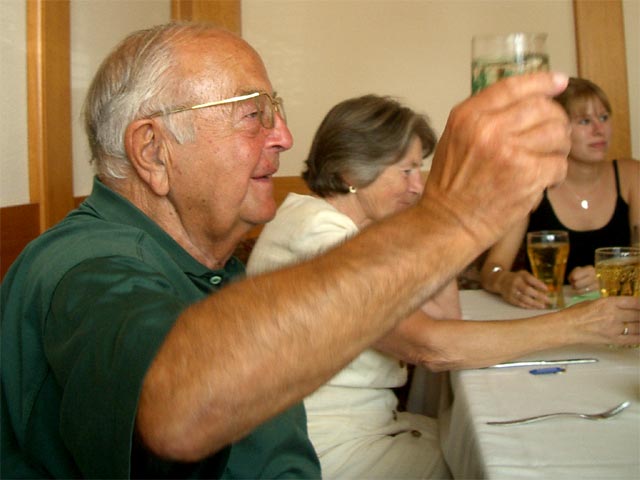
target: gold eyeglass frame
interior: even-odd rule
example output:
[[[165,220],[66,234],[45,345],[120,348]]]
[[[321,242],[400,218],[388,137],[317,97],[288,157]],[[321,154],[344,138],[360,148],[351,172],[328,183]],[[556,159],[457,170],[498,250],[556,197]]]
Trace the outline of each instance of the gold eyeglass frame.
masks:
[[[274,98],[268,92],[254,92],[247,94],[233,97],[225,99],[196,105],[187,107],[182,107],[167,111],[168,112],[158,111],[148,116],[148,118],[153,118],[170,115],[176,113],[187,111],[195,110],[243,101],[263,95],[267,96],[267,97],[271,103],[275,113],[279,114],[286,124],[286,115],[283,108],[282,99],[278,97],[274,92]],[[260,116],[261,124],[262,124],[262,116]],[[266,128],[274,128],[272,127],[268,127],[263,125]]]

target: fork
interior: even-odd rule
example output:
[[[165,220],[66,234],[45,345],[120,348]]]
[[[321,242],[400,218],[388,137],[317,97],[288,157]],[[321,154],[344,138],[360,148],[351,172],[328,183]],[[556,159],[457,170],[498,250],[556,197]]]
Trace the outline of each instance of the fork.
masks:
[[[572,416],[592,420],[606,419],[617,415],[631,405],[631,401],[626,401],[614,407],[600,413],[590,414],[574,412],[563,412],[553,413],[507,421],[495,421],[485,422],[489,425],[498,425],[496,426],[523,424],[530,423],[558,416]]]

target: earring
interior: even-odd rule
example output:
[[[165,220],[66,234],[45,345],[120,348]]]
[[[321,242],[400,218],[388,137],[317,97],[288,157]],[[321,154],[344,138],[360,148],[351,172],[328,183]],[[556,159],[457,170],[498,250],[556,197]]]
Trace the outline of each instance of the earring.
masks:
[[[357,188],[351,185],[348,188],[350,193],[355,193],[357,192]]]

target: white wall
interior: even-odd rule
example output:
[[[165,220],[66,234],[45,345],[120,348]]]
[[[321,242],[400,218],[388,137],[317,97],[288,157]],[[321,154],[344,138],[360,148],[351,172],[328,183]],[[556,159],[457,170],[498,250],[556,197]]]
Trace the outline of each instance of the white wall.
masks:
[[[329,107],[348,97],[371,92],[398,96],[412,107],[429,114],[438,133],[442,132],[449,109],[468,95],[470,86],[470,40],[473,33],[520,31],[547,31],[552,68],[575,74],[575,51],[571,0],[242,0],[242,25],[244,37],[262,54],[275,86],[285,99],[290,124],[296,143],[291,151],[283,154],[279,175],[299,175],[313,134]],[[129,31],[169,20],[169,0],[71,0],[73,154],[74,158],[74,195],[86,195],[90,191],[92,171],[88,163],[88,149],[80,118],[80,107],[90,78],[107,51]],[[0,118],[0,206],[29,203],[26,122],[25,19],[24,0],[0,0],[0,66],[0,87],[3,113]],[[627,47],[633,157],[640,158],[640,122],[639,116],[640,0],[623,0]]]
[[[622,0],[623,7],[627,64],[629,88],[630,124],[631,136],[631,148],[632,154],[635,159],[640,160],[640,0]]]
[[[73,155],[73,186],[74,196],[87,195],[91,191],[93,168],[89,162],[90,153],[81,115],[81,111],[85,96],[93,76],[103,59],[113,48],[115,44],[131,32],[139,29],[166,22],[170,19],[170,0],[72,0],[70,12],[71,20],[71,82],[72,116],[73,127],[72,131]]]
[[[398,97],[413,108],[428,114],[437,132],[442,133],[450,108],[470,94],[470,50],[472,34],[479,33],[521,31],[542,31],[548,33],[548,46],[552,68],[572,74],[576,73],[575,43],[571,0],[539,1],[514,0],[492,1],[423,0],[413,1],[391,0],[365,1],[343,0],[307,1],[303,0],[242,0],[243,35],[263,56],[273,84],[284,98],[290,126],[296,142],[292,150],[281,156],[280,175],[296,175],[301,171],[314,131],[331,106],[349,97],[367,93],[389,94]]]
[[[0,124],[0,206],[29,203],[27,123],[26,30],[26,12],[23,0],[0,0],[0,103],[1,107]]]

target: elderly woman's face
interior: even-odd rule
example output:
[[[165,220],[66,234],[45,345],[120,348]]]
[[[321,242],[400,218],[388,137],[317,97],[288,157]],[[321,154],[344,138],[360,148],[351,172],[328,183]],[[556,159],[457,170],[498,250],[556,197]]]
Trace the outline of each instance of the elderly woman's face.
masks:
[[[380,220],[388,216],[399,212],[415,204],[423,192],[424,184],[420,169],[423,163],[421,142],[418,137],[414,136],[406,153],[399,161],[385,168],[376,180],[366,187],[358,190],[358,199],[367,218],[372,222]]]

